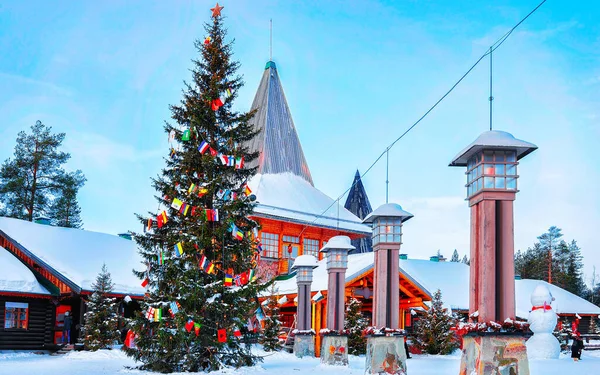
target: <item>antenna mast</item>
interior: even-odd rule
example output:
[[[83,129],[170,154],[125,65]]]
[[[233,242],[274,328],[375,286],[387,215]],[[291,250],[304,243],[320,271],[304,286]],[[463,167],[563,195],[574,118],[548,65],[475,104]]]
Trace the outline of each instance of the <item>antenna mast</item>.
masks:
[[[270,50],[269,61],[272,61],[272,19],[270,19]]]

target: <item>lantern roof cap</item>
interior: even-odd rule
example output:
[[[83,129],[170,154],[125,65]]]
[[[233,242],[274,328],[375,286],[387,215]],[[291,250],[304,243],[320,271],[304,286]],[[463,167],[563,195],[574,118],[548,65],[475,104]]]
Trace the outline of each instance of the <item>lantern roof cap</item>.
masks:
[[[388,203],[382,205],[368,215],[363,221],[363,223],[373,223],[376,218],[383,217],[393,217],[400,218],[402,223],[412,218],[414,215],[402,209],[401,205],[394,203]]]
[[[467,166],[467,163],[471,156],[484,149],[515,150],[517,155],[517,160],[518,160],[539,148],[536,145],[516,138],[508,132],[496,130],[483,132],[475,141],[474,141],[464,149],[450,162],[449,166]]]
[[[291,268],[293,270],[299,267],[307,267],[316,268],[318,267],[318,263],[316,258],[312,255],[299,255],[295,260]]]
[[[333,249],[339,249],[354,250],[355,248],[351,243],[351,239],[347,236],[333,236],[327,243],[320,251],[321,252],[326,253]]]

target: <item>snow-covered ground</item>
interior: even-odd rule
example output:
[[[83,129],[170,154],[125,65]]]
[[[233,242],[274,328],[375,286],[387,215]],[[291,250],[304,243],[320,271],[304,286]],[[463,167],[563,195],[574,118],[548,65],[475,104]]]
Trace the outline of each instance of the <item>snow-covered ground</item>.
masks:
[[[63,356],[40,355],[29,353],[0,353],[0,375],[28,374],[51,375],[139,374],[150,374],[137,370],[127,369],[126,366],[134,367],[135,363],[119,350],[108,351],[104,350],[96,352],[73,352]],[[289,353],[267,353],[257,350],[257,354],[264,356],[264,362],[256,367],[239,369],[225,369],[214,374],[241,374],[246,375],[313,374],[334,375],[341,374],[362,375],[364,371],[364,357],[350,356],[350,363],[348,367],[337,367],[320,365],[319,359],[306,358],[298,359]],[[584,352],[581,362],[574,363],[567,355],[562,354],[558,360],[530,360],[530,369],[531,375],[563,374],[592,375],[600,374],[600,351]],[[415,356],[407,361],[408,373],[412,375],[458,375],[460,360],[459,354],[450,356]]]

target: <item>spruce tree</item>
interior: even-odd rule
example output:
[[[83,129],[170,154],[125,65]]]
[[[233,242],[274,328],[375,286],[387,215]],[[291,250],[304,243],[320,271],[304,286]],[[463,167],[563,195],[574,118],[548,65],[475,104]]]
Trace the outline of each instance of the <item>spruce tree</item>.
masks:
[[[52,134],[52,128],[48,127],[38,120],[31,128],[30,135],[24,131],[18,133],[13,159],[7,159],[0,168],[0,199],[2,215],[32,221],[35,216],[44,215],[52,199],[52,193],[60,186],[59,177],[63,174],[62,165],[70,158],[69,154],[58,150],[65,137],[65,133]]]
[[[363,331],[368,327],[368,320],[363,315],[361,311],[362,303],[355,298],[351,298],[346,308],[346,312],[344,328],[349,331],[348,340],[348,353],[356,355],[365,354],[366,350],[366,339],[363,335]]]
[[[270,297],[266,300],[268,301],[264,309],[265,315],[263,335],[262,336],[261,342],[265,351],[276,351],[281,349],[281,346],[279,342],[279,334],[281,327],[281,323],[279,319],[280,315],[280,311],[274,291],[272,291]]]
[[[454,250],[450,261],[453,262],[460,262],[460,258],[457,250],[455,248]]]
[[[435,293],[432,300],[430,309],[424,312],[424,314],[418,321],[415,328],[415,339],[417,347],[428,354],[449,354],[459,346],[458,341],[454,333],[450,328],[456,324],[453,319],[443,307],[442,296],[441,291],[438,289]]]
[[[95,283],[91,286],[94,291],[86,305],[87,311],[84,316],[85,320],[82,330],[84,338],[84,343],[86,348],[93,351],[100,349],[108,348],[120,339],[120,334],[118,328],[118,315],[116,309],[116,305],[115,298],[110,298],[108,295],[112,292],[114,284],[112,282],[111,276],[104,264],[101,271],[97,277]]]
[[[191,82],[186,82],[181,103],[170,107],[174,123],[165,123],[164,130],[173,144],[163,170],[153,182],[160,208],[150,216],[138,215],[145,228],[150,224],[144,234],[136,234],[135,239],[146,262],[145,269],[135,272],[147,289],[141,313],[129,322],[135,337],[136,349],[126,348],[127,354],[144,364],[140,368],[160,372],[214,370],[227,366],[238,367],[252,365],[260,360],[238,339],[238,331],[258,307],[257,295],[267,287],[253,280],[252,261],[257,251],[255,237],[258,223],[248,218],[253,209],[253,196],[245,184],[255,173],[255,169],[244,168],[244,163],[258,158],[258,153],[249,151],[246,144],[256,135],[249,122],[253,114],[233,111],[233,102],[244,82],[237,74],[240,64],[232,60],[232,42],[227,42],[219,7],[214,7],[212,22],[205,24],[207,37],[194,43],[199,56],[193,61]],[[237,285],[230,286],[232,277]]]
[[[59,179],[59,185],[57,189],[57,193],[49,209],[48,214],[55,226],[73,228],[81,228],[83,224],[81,217],[81,209],[77,200],[77,194],[79,190],[84,184],[86,180],[81,171],[77,170],[76,172],[63,174]]]

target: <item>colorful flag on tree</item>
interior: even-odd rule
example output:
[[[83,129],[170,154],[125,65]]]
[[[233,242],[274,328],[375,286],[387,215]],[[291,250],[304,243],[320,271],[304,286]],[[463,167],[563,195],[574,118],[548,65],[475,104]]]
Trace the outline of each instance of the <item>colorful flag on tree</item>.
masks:
[[[184,202],[179,210],[182,215],[187,216],[188,211],[190,206]]]
[[[183,246],[182,242],[178,242],[174,247],[175,255],[178,257],[182,255],[183,255]]]
[[[190,139],[191,133],[189,129],[185,129],[182,135],[182,141],[189,141]]]
[[[199,146],[198,149],[201,154],[203,154],[210,149],[210,145],[205,141],[203,140]]]
[[[235,167],[237,169],[242,169],[244,166],[244,156],[241,156],[236,158]]]
[[[168,220],[168,217],[165,210],[162,213],[157,216],[157,225],[159,229],[164,225],[166,224]]]
[[[194,323],[194,329],[196,336],[199,336],[201,327],[201,324],[199,323]]]
[[[149,307],[146,313],[146,318],[151,321],[152,320],[154,319],[154,308],[150,307]]]
[[[232,275],[228,273],[225,274],[224,286],[228,287],[232,286],[233,280]]]
[[[179,312],[179,306],[180,306],[178,302],[174,301],[170,303],[170,309],[173,314],[175,314]]]
[[[171,207],[177,210],[179,210],[180,209],[183,202],[177,198],[174,198],[172,202]]]
[[[144,289],[147,285],[148,287],[149,281],[149,280],[150,279],[146,278],[142,281],[141,285]]]
[[[188,194],[190,194],[194,193],[197,189],[197,185],[193,183],[191,183],[190,187],[188,189]]]

